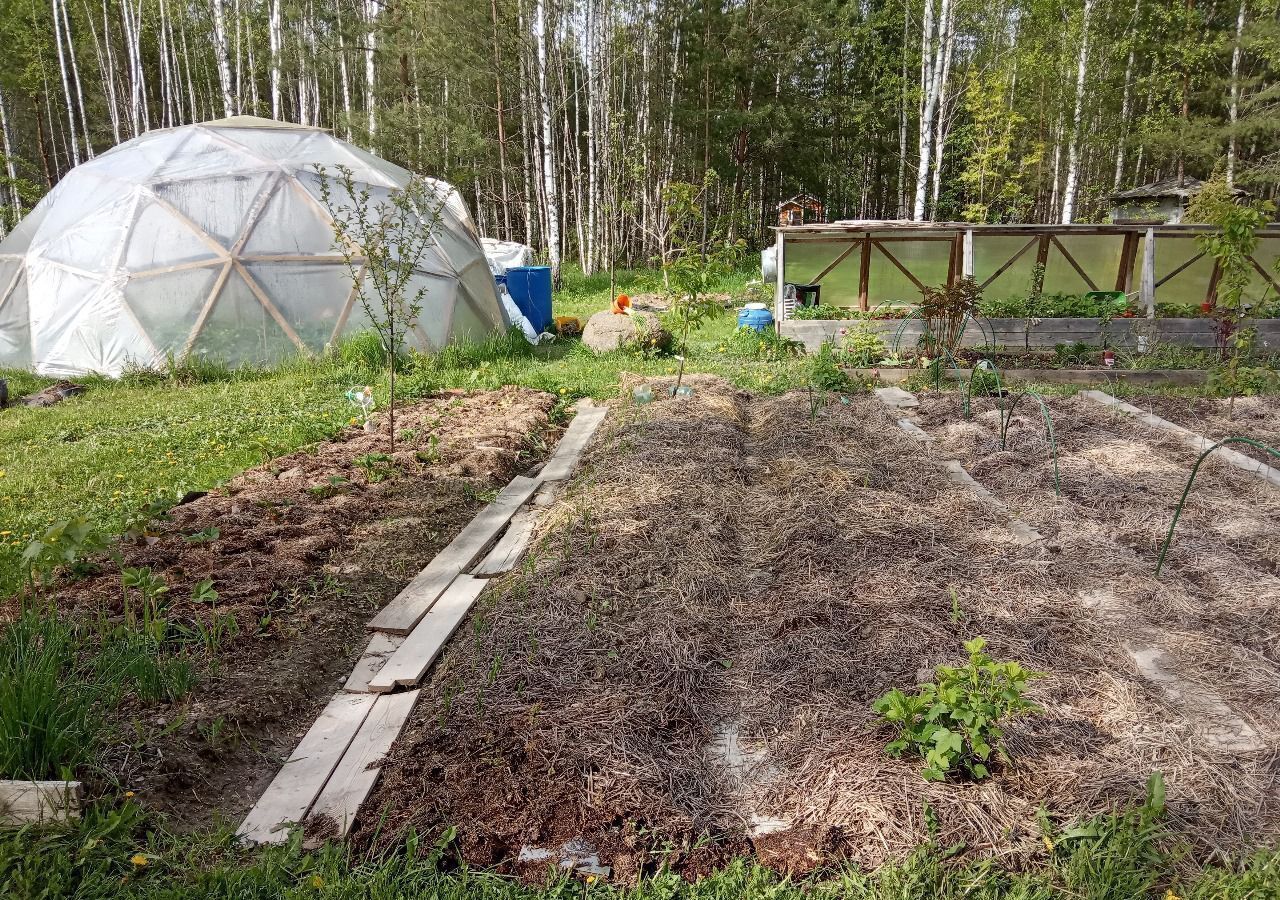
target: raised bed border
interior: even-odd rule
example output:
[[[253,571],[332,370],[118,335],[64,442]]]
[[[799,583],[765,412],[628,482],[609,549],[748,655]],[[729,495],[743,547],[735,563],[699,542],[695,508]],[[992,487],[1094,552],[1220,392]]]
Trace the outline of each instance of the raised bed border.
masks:
[[[1096,318],[982,318],[969,324],[962,337],[961,347],[985,347],[993,338],[997,347],[1011,349],[1051,349],[1060,344],[1083,343],[1101,346],[1104,330],[1104,320]],[[1105,335],[1109,346],[1135,348],[1141,335],[1161,343],[1196,349],[1213,349],[1216,345],[1216,323],[1210,318],[1117,318],[1105,322]],[[900,328],[903,349],[913,347],[923,331],[920,319],[847,319],[803,320],[789,319],[779,324],[779,335],[802,342],[807,352],[817,352],[825,341],[838,341],[840,329],[855,328],[864,320],[889,343]],[[1280,319],[1247,320],[1244,326],[1257,329],[1257,347],[1264,350],[1280,350]]]
[[[1163,369],[1141,370],[1111,369],[999,369],[1001,380],[1012,382],[1077,385],[1082,386],[1123,384],[1138,387],[1200,387],[1207,383],[1209,372],[1201,369]],[[860,380],[875,380],[888,384],[902,383],[914,376],[925,375],[925,370],[918,367],[880,367],[876,368],[845,368],[850,376]],[[944,377],[970,378],[972,370],[968,368],[944,370]]]

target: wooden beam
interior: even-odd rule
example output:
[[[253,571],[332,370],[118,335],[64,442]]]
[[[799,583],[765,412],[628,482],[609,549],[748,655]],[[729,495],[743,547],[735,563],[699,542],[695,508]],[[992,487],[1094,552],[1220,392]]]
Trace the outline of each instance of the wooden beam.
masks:
[[[80,781],[44,781],[0,780],[0,823],[18,825],[62,823],[79,817],[84,791]]]
[[[502,574],[511,570],[518,564],[530,544],[539,519],[538,513],[532,507],[522,507],[513,516],[505,532],[494,547],[472,571],[474,575],[487,577]]]
[[[784,232],[779,231],[776,233],[775,254],[776,280],[775,291],[775,303],[774,316],[775,322],[780,323],[785,320],[785,283],[784,253],[785,241]]]
[[[1251,255],[1249,258],[1252,265],[1257,272],[1275,289],[1280,293],[1280,285],[1264,267]]]
[[[861,243],[861,255],[859,275],[859,309],[865,312],[869,310],[869,278],[871,254],[871,239],[869,235]]]
[[[923,292],[926,287],[882,244],[879,239],[871,238],[872,242],[876,248],[906,276],[917,288]]]
[[[1143,246],[1143,262],[1141,272],[1139,296],[1147,318],[1154,319],[1155,315],[1155,235],[1154,228],[1147,228]]]
[[[1127,294],[1131,289],[1134,263],[1136,256],[1138,236],[1136,233],[1126,233],[1123,238],[1122,253],[1115,283],[1115,290],[1123,291]]]
[[[997,269],[993,274],[980,284],[980,288],[984,289],[1016,263],[1016,261],[1029,249],[1038,243],[1038,237],[1032,237],[1009,259]]]
[[[1177,275],[1184,271],[1204,256],[1203,250],[1190,258],[1155,282],[1155,287],[1158,288],[1163,285]]]
[[[974,248],[973,241],[974,233],[972,228],[967,228],[963,233],[962,264],[962,276],[966,278],[974,278]]]
[[[300,351],[309,356],[313,353],[301,339],[293,328],[247,270],[239,261],[235,260],[233,264],[240,275],[256,298],[281,329]]]
[[[1097,286],[1090,277],[1065,247],[1056,235],[1051,235],[1050,238],[1054,245],[1056,245],[1062,255],[1071,265],[1084,281],[1091,291],[1095,291],[1099,290]]]
[[[1216,303],[1217,292],[1217,288],[1220,277],[1220,263],[1215,259],[1207,288],[1204,302],[1212,305]]]
[[[581,454],[608,413],[608,407],[587,406],[579,411],[560,440],[552,456],[542,470],[540,476],[543,481],[554,481],[568,479],[576,468]]]
[[[383,693],[395,690],[398,686],[415,687],[420,683],[428,670],[487,584],[487,580],[463,574],[457,577],[417,625],[399,648],[369,683],[370,690]]]
[[[233,264],[228,258],[223,264],[222,270],[217,277],[203,306],[181,351],[180,358],[185,359],[192,349],[213,309],[228,278]]]
[[[810,284],[819,284],[823,278],[852,254],[855,249],[858,249],[860,242],[853,242],[828,265],[820,271],[817,275],[810,279]]]

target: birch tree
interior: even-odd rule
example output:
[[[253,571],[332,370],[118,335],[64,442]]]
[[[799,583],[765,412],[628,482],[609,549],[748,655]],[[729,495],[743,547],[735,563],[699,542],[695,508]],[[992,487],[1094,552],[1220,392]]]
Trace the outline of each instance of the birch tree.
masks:
[[[1079,176],[1081,127],[1085,97],[1087,68],[1088,64],[1090,31],[1090,18],[1095,0],[1084,0],[1081,27],[1080,49],[1076,83],[1073,121],[1068,150],[1066,185],[1063,200],[1061,220],[1063,224],[1071,224],[1075,210],[1076,196],[1079,184]]]

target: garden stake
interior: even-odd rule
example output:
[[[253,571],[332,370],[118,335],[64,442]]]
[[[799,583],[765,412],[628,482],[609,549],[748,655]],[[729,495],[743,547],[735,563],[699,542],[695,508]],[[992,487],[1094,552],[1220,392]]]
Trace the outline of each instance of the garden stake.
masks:
[[[1199,468],[1206,458],[1218,448],[1230,443],[1244,443],[1266,452],[1280,459],[1280,451],[1258,441],[1250,438],[1239,436],[1231,436],[1215,444],[1201,454],[1192,468],[1190,476],[1175,510],[1169,530],[1162,545],[1158,560],[1155,576],[1159,577],[1177,523]]]

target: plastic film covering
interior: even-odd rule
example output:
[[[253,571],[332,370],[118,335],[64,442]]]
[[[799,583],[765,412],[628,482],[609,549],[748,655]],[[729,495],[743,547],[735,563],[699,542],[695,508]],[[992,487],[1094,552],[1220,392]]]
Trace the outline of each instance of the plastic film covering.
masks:
[[[341,255],[334,247],[332,222],[320,184],[328,176],[336,208],[352,202],[333,180],[342,166],[376,203],[410,182],[410,172],[319,130],[248,117],[151,132],[102,154],[71,171],[0,244],[0,366],[29,368],[46,375],[119,374],[129,363],[157,364],[168,355],[196,354],[236,365],[265,365],[299,353],[317,353],[336,340],[371,326]],[[422,312],[409,344],[435,351],[455,338],[475,339],[510,324],[501,306],[475,226],[459,193],[443,181],[426,179],[440,213],[422,216],[434,235],[411,280],[410,290],[424,289]]]

